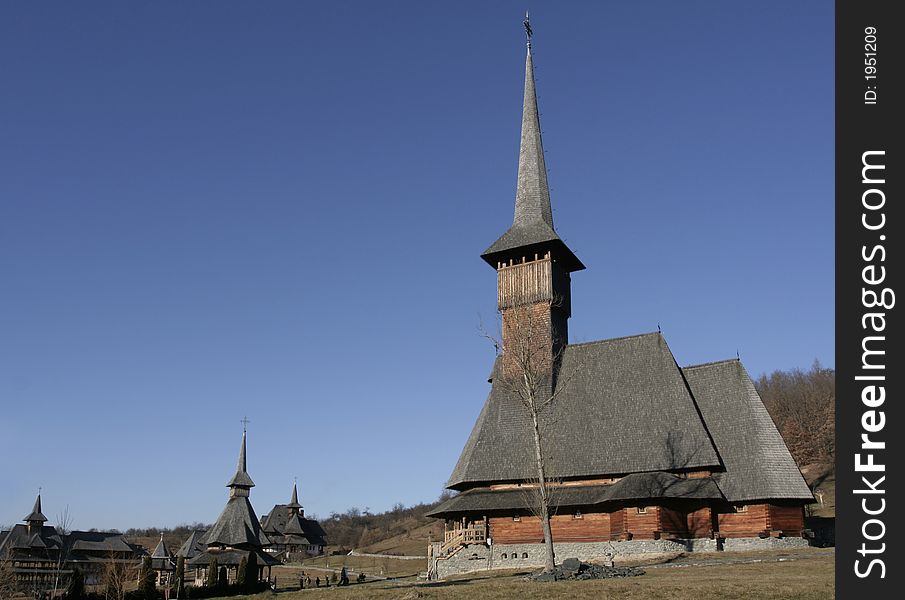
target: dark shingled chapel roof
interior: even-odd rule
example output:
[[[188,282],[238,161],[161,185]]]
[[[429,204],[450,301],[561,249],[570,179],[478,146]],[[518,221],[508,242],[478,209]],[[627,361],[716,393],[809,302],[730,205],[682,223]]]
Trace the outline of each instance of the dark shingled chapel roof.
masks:
[[[725,465],[726,472],[714,475],[720,488],[728,501],[744,501],[768,499],[796,499],[813,501],[813,497],[802,475],[758,394],[752,381],[739,360],[732,360],[687,367],[683,370],[707,425]]]
[[[268,536],[277,536],[285,534],[300,533],[313,545],[326,545],[326,533],[317,521],[294,515],[290,517],[289,511],[290,505],[277,504],[262,521],[262,528]]]
[[[200,541],[204,533],[203,531],[192,531],[189,536],[182,545],[175,555],[190,559],[206,549],[205,545]]]
[[[526,65],[522,123],[514,220],[512,226],[482,254],[482,258],[495,268],[498,260],[504,262],[519,255],[530,256],[552,250],[553,258],[562,264],[567,271],[581,270],[585,267],[555,232],[540,128],[534,77],[532,56],[529,48],[526,60]]]
[[[553,507],[588,507],[609,502],[631,503],[665,498],[682,499],[720,499],[724,498],[711,477],[686,479],[670,473],[656,472],[631,474],[612,484],[603,485],[565,486],[553,488],[551,494]],[[496,490],[483,487],[468,490],[451,498],[429,513],[428,516],[440,517],[466,513],[521,510],[530,510],[536,501],[531,490],[527,488]]]
[[[151,555],[152,558],[169,558],[171,554],[164,540],[163,534],[161,533],[160,539],[157,545],[153,551]]]
[[[253,508],[247,497],[234,497],[229,499],[226,506],[215,523],[202,537],[200,542],[207,546],[218,545],[241,547],[259,547],[269,545],[270,541],[261,529]]]
[[[42,523],[48,520],[42,513],[41,498],[40,493],[37,496],[31,513],[24,518],[23,521],[28,522],[40,522]]]
[[[682,374],[663,337],[658,332],[565,347],[558,382],[562,389],[547,416],[545,444],[550,456],[548,464],[554,478],[575,478],[657,471],[719,468],[721,463]],[[527,480],[533,477],[533,447],[525,409],[494,376],[492,389],[448,482],[449,488],[460,489],[494,482]]]
[[[229,500],[215,523],[205,533],[198,541],[208,547],[218,545],[244,548],[268,546],[270,541],[261,529],[260,524],[253,508],[248,498],[248,491],[254,484],[246,471],[246,433],[244,430],[236,473],[227,486],[231,488]]]
[[[250,488],[255,486],[254,482],[247,473],[246,456],[246,433],[243,431],[242,441],[236,472],[228,483],[226,487],[233,487]]]
[[[6,532],[0,532],[0,553],[13,549],[24,550],[33,549],[37,550],[56,549],[63,547],[62,539],[53,526],[43,525],[29,533],[27,525],[17,524],[10,530]]]

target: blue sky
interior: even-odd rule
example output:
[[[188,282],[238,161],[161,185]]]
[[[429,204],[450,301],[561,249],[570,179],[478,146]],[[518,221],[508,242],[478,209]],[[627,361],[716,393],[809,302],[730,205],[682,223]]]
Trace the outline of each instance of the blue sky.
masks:
[[[68,505],[75,527],[119,528],[213,521],[223,506],[247,413],[252,500],[259,513],[287,500],[295,476],[306,511],[323,516],[355,506],[375,511],[437,498],[485,398],[493,349],[478,333],[478,323],[495,321],[495,274],[478,255],[510,225],[513,209],[524,68],[523,2],[183,2],[4,3],[0,10],[0,138],[0,473],[0,524],[13,524],[29,511],[39,485],[50,521]],[[537,83],[556,229],[588,268],[573,276],[573,343],[650,331],[660,325],[680,365],[740,356],[752,375],[821,363],[834,367],[833,240],[833,4],[828,2],[530,3]]]

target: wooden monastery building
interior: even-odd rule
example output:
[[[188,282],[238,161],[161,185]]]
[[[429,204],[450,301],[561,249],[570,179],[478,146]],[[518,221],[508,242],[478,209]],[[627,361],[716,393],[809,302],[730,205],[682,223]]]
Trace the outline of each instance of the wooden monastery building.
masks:
[[[42,510],[42,502],[40,492],[36,498],[32,511],[23,519],[24,524],[18,524],[8,531],[0,531],[0,559],[11,563],[16,586],[20,591],[34,593],[64,590],[74,571],[78,568],[88,585],[99,583],[103,571],[113,563],[129,567],[136,567],[144,551],[141,547],[128,543],[119,532],[80,531],[58,532],[55,526],[46,525],[47,519]]]
[[[554,230],[541,135],[529,38],[526,69],[514,224],[480,256],[498,273],[498,307],[502,315],[502,351],[492,371],[490,393],[446,485],[459,493],[430,513],[446,521],[445,540],[429,547],[431,575],[442,577],[455,572],[543,563],[543,536],[532,493],[538,481],[532,423],[524,406],[507,381],[517,369],[515,352],[528,322],[540,325],[539,344],[547,356],[534,362],[545,370],[546,392],[555,398],[541,422],[548,475],[555,479],[551,484],[552,532],[558,560],[571,556],[588,559],[630,553],[677,550],[747,549],[806,544],[803,507],[814,498],[739,359],[679,367],[660,331],[581,344],[568,344],[571,274],[586,268]]]

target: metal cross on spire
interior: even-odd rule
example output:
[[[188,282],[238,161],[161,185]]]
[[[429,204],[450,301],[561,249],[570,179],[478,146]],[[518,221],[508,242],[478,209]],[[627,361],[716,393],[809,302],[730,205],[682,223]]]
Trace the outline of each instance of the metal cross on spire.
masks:
[[[240,421],[243,425],[243,433],[247,432],[247,424],[251,422],[247,418],[247,416],[244,416],[242,420]]]
[[[527,43],[530,48],[531,42],[531,38],[533,34],[533,31],[530,24],[529,14],[526,9],[526,14],[523,23],[525,30],[527,38]]]

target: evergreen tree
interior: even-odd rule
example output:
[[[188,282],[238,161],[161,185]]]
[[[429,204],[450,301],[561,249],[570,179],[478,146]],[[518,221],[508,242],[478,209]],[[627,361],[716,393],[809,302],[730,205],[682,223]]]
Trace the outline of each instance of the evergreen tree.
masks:
[[[240,561],[239,566],[237,572],[236,580],[236,584],[240,587],[244,589],[246,585],[246,575],[248,563],[246,557],[242,557]]]
[[[258,570],[257,557],[256,553],[253,551],[249,553],[244,577],[245,581],[245,590],[253,593],[258,583]]]
[[[185,593],[184,581],[185,577],[185,558],[180,555],[177,559],[175,576],[177,585],[176,594],[176,598],[185,598]]]
[[[74,568],[65,593],[65,597],[69,600],[81,600],[85,597],[84,578],[81,572],[78,568]]]
[[[218,562],[216,558],[212,558],[208,569],[207,577],[205,585],[208,587],[216,587],[218,583],[218,577],[219,567]]]
[[[227,570],[225,566],[220,567],[218,577],[218,584],[221,588],[225,588],[228,584],[228,574]]]
[[[155,573],[152,567],[152,560],[150,556],[145,556],[142,562],[139,583],[139,588],[143,597],[147,600],[153,600],[156,596],[156,590]]]

